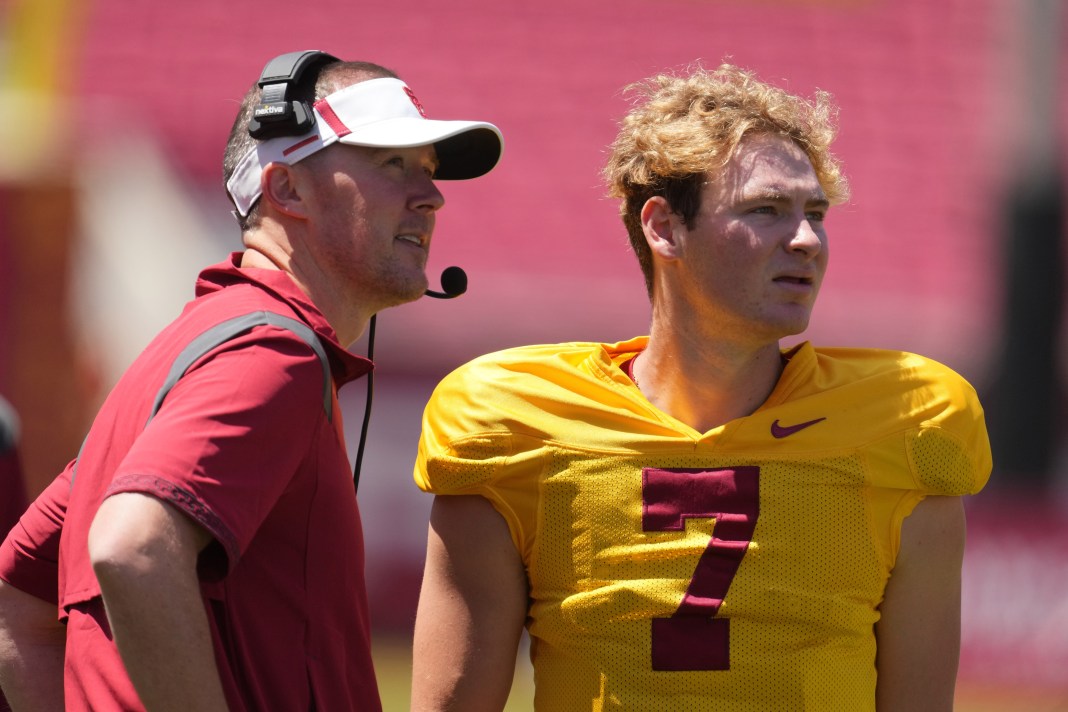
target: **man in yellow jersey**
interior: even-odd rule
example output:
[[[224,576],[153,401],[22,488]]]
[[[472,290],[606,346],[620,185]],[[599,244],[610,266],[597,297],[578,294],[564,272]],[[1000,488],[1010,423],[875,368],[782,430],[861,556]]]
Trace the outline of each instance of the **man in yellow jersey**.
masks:
[[[652,711],[951,710],[960,639],[960,587],[965,525],[961,496],[979,491],[990,474],[991,458],[981,407],[970,384],[941,364],[908,353],[800,345],[783,350],[780,339],[805,330],[829,260],[825,220],[830,206],[847,199],[847,184],[829,148],[835,132],[830,97],[800,98],[758,81],[751,73],[727,65],[679,77],[659,76],[634,86],[642,98],[624,119],[605,171],[645,277],[652,304],[650,335],[615,344],[575,343],[517,348],[476,359],[445,378],[427,406],[415,477],[420,487],[434,494],[426,569],[415,632],[413,710],[501,710],[509,692],[521,629],[529,629],[538,711],[645,710]]]

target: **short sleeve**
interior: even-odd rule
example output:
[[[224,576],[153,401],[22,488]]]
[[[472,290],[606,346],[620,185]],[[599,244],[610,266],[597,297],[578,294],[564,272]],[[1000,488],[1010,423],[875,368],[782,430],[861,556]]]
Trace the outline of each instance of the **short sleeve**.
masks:
[[[306,343],[282,328],[264,326],[224,344],[184,374],[164,400],[162,407],[133,444],[112,479],[106,495],[134,491],[156,496],[183,511],[211,533],[225,553],[226,561],[202,563],[202,575],[209,579],[223,575],[237,562],[317,441],[318,430],[326,424],[322,395],[324,373],[320,360]]]
[[[70,478],[74,461],[38,496],[11,530],[0,546],[0,577],[10,584],[43,600],[58,604],[58,575],[59,543],[70,493]]]
[[[983,410],[976,393],[968,382],[950,369],[940,366],[932,366],[937,378],[940,408],[906,436],[905,445],[909,465],[917,482],[927,495],[960,496],[978,493],[988,481],[992,468],[992,455]]]
[[[512,453],[510,435],[496,410],[499,399],[487,383],[488,375],[473,362],[450,374],[436,387],[424,411],[421,434],[414,476],[418,486],[425,491],[437,494],[479,494],[494,481]]]
[[[536,526],[537,488],[545,466],[546,445],[540,439],[514,432],[500,408],[501,400],[486,386],[485,373],[462,369],[447,377],[435,390],[424,412],[423,426],[414,473],[416,484],[424,491],[437,495],[479,495],[489,500],[506,521],[515,545],[525,558],[529,555]]]

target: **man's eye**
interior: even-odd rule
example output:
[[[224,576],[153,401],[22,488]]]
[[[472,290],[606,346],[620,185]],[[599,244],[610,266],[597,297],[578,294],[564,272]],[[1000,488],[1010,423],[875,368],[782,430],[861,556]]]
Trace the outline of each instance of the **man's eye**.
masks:
[[[806,219],[813,222],[823,222],[826,216],[825,213],[818,211],[814,211],[806,213]]]

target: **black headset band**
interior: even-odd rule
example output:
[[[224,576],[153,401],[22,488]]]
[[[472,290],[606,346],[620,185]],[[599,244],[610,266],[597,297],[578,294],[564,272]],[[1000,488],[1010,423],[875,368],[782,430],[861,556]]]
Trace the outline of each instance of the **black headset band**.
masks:
[[[311,71],[340,60],[329,54],[316,50],[308,50],[283,54],[271,60],[265,65],[258,83],[261,89],[261,98],[255,107],[249,122],[249,133],[254,138],[262,140],[279,136],[298,136],[307,133],[314,125],[314,115],[310,104],[300,91],[306,78],[318,73]]]

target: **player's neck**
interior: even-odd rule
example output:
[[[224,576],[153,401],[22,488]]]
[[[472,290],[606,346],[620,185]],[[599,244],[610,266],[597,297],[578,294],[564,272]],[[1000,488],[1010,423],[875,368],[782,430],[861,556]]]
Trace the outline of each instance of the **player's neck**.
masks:
[[[700,432],[705,432],[737,418],[749,415],[761,406],[775,388],[783,369],[778,343],[755,347],[713,340],[704,340],[687,331],[678,329],[658,329],[654,321],[648,346],[634,364],[634,373],[639,389],[658,408]]]

